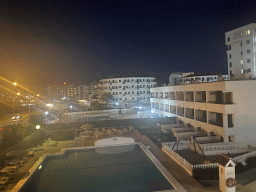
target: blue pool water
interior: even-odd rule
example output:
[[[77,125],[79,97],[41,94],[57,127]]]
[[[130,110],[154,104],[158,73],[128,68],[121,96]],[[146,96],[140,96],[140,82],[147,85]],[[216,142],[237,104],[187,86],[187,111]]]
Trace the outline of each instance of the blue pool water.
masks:
[[[173,189],[173,187],[144,152],[139,145],[135,145],[106,147],[77,150],[76,151],[72,150],[66,151],[63,156],[54,156],[48,157],[41,163],[41,169],[37,169],[20,190],[22,192],[34,191],[37,192],[62,191],[76,191],[105,192],[115,192],[160,191]]]

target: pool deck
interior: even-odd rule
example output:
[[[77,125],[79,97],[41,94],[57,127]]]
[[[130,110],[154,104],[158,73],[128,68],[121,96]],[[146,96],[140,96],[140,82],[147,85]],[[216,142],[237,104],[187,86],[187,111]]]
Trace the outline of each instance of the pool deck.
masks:
[[[154,143],[146,136],[139,133],[139,131],[135,131],[128,134],[124,134],[121,136],[128,137],[133,137],[135,140],[135,142],[142,142],[146,146],[150,146],[149,150],[171,174],[185,189],[186,191],[191,192],[205,191],[208,192],[220,192],[218,186],[210,187],[205,187],[201,185],[198,181],[193,178],[182,168],[174,161],[168,156]],[[28,172],[31,168],[43,154],[48,153],[58,153],[63,148],[81,147],[88,146],[93,146],[94,142],[93,140],[88,142],[89,141],[77,141],[73,140],[71,141],[62,141],[56,146],[48,146],[50,147],[45,146],[43,151],[35,152],[35,156],[29,159],[29,161],[22,167],[20,169],[13,181],[8,185],[7,191],[15,191],[14,188],[20,180],[24,177],[28,177]],[[106,138],[111,137],[114,135],[103,137]],[[102,138],[97,138],[100,139]]]

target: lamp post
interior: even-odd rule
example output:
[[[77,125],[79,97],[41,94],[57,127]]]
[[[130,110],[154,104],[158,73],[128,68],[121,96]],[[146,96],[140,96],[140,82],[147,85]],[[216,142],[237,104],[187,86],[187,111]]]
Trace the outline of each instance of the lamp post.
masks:
[[[71,116],[73,106],[71,104],[70,109],[70,114]]]
[[[46,111],[45,113],[44,111],[46,118],[46,122],[45,123],[47,127],[48,119],[48,111]]]
[[[38,146],[39,144],[39,133],[40,125],[36,125],[36,129],[38,130]]]
[[[159,123],[157,124],[158,130],[158,141],[161,141],[159,137],[159,129],[161,125]]]
[[[15,95],[13,95],[13,115],[14,113],[14,99]],[[15,82],[13,84],[15,89],[15,86],[18,84]]]

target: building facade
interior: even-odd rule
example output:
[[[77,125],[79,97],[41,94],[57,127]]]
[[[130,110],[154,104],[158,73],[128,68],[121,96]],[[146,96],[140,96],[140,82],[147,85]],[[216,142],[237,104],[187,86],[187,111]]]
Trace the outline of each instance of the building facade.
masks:
[[[255,60],[255,56],[256,50],[255,51],[256,35],[256,24],[252,22],[252,24],[247,25],[233,30],[226,33],[225,34],[225,41],[227,46],[228,66],[228,71],[231,78],[236,79],[251,79],[256,78]]]
[[[186,124],[190,124],[195,128],[199,127],[210,135],[218,135],[222,137],[223,141],[228,142],[237,141],[235,142],[255,143],[256,133],[256,107],[255,109],[256,102],[255,98],[256,92],[256,80],[241,80],[239,81],[221,81],[205,83],[183,85],[151,88],[151,107],[152,111],[156,112],[163,116],[177,116],[177,118]]]
[[[229,75],[216,74],[212,73],[207,73],[209,74],[192,74],[182,77],[180,81],[180,84],[189,84],[194,82],[201,83],[208,82],[212,82],[220,80],[229,80]]]
[[[84,97],[84,93],[86,90],[87,86],[81,85],[70,85],[65,83],[61,85],[47,85],[47,98],[52,101],[59,101],[57,102],[66,101],[74,101],[82,99],[86,99]]]
[[[114,78],[104,79],[99,80],[99,90],[100,88],[102,94],[105,93],[109,93],[113,95],[114,103],[118,105],[127,106],[135,106],[136,104],[137,103],[150,104],[150,88],[152,88],[156,86],[157,82],[156,83],[156,78],[152,77],[122,77],[118,78]]]

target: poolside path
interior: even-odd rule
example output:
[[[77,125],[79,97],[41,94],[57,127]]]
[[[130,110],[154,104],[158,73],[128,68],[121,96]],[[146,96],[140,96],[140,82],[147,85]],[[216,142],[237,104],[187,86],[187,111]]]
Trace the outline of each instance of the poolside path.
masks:
[[[199,182],[192,177],[182,168],[173,160],[167,155],[154,143],[146,136],[141,134],[138,130],[134,131],[134,138],[136,142],[141,142],[145,145],[150,147],[150,149],[149,149],[152,153],[162,164],[175,178],[188,192],[197,192],[201,191],[206,192],[220,192],[219,188],[218,186],[210,187],[206,187],[202,186]]]

